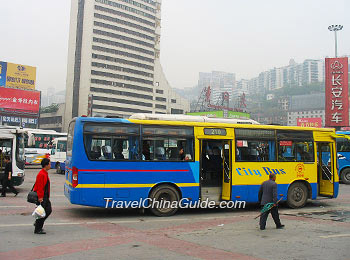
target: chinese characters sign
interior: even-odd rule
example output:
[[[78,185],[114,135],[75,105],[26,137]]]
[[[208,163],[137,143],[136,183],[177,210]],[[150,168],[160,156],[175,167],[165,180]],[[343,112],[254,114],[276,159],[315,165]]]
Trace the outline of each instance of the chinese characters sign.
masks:
[[[348,98],[348,60],[345,56],[345,58],[326,58],[325,61],[326,85],[326,111],[325,109],[326,122],[325,123],[327,127],[330,126],[334,127],[337,126],[349,126],[349,114],[348,109],[349,105]]]
[[[322,127],[322,118],[320,117],[316,118],[297,118],[297,126],[306,127]]]
[[[36,67],[5,62],[0,62],[0,87],[7,87],[14,88],[29,89],[34,90],[35,88],[36,76]]]
[[[28,113],[33,113],[37,114],[39,112],[40,102],[40,91],[31,91],[16,89],[0,87],[0,107],[5,111],[16,111]]]

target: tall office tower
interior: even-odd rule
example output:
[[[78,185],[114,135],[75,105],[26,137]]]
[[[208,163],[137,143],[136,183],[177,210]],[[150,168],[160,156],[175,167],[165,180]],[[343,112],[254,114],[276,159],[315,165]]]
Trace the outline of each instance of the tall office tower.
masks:
[[[72,0],[68,57],[66,101],[64,129],[68,128],[69,121],[74,117],[89,114],[96,115],[127,117],[132,114],[140,112],[147,113],[156,113],[181,114],[189,110],[189,102],[181,97],[172,90],[162,70],[159,59],[160,51],[161,0]]]

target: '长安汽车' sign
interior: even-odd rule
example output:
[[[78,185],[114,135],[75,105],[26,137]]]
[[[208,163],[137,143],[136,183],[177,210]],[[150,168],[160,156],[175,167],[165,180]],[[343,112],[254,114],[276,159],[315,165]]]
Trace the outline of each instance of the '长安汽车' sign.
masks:
[[[348,94],[348,58],[326,58],[325,61],[326,84],[325,89],[326,102],[325,107],[325,124],[327,127],[332,126],[332,127],[341,126],[349,126],[349,114],[348,107],[349,109]]]

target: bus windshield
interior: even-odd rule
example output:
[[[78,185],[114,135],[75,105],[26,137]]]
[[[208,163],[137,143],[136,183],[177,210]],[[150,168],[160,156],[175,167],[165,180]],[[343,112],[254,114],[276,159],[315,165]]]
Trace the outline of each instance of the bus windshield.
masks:
[[[24,138],[23,134],[18,134],[16,137],[16,163],[18,168],[20,169],[24,169],[25,161],[25,157],[24,142]]]

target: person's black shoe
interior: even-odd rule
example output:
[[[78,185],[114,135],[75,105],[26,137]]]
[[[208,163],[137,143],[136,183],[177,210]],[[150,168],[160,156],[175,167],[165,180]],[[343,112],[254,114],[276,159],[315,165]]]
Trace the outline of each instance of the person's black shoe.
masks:
[[[260,230],[265,230],[265,227],[261,228],[263,227],[260,227]]]
[[[6,197],[6,195],[1,194],[0,197]]]
[[[14,196],[15,197],[20,193],[18,192],[16,192]]]
[[[286,226],[284,225],[279,225],[281,226],[277,226],[276,229],[282,229]]]
[[[37,234],[46,234],[46,232],[42,230],[36,232],[35,230],[34,233]]]

